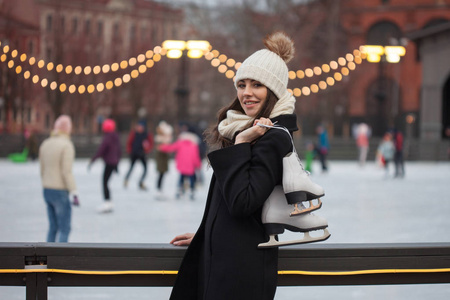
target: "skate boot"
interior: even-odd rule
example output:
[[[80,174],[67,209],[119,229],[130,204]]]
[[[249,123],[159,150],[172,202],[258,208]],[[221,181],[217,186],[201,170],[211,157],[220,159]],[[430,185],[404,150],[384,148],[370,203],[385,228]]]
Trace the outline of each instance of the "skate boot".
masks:
[[[326,219],[309,213],[302,214],[294,218],[289,217],[290,205],[286,203],[286,198],[282,186],[276,186],[271,194],[264,204],[262,212],[262,222],[266,230],[270,237],[268,242],[259,244],[258,248],[268,248],[286,245],[309,243],[322,241],[328,239],[330,235],[327,228],[328,226]],[[304,234],[302,239],[287,241],[277,241],[277,235],[283,233],[285,229],[295,232],[303,232]],[[318,237],[311,236],[310,231],[323,230],[323,234]]]
[[[175,196],[177,200],[181,199],[183,197],[185,192],[183,188],[179,188],[177,191]]]
[[[139,185],[139,189],[145,191],[147,191],[147,188],[142,181],[141,183],[140,181]]]
[[[104,201],[104,202],[97,210],[97,212],[102,214],[103,213],[111,213],[113,210],[113,203],[112,205],[111,201]]]
[[[310,179],[309,173],[304,169],[296,152],[295,151],[286,155],[283,159],[283,189],[289,204],[294,204],[294,210],[290,212],[290,216],[296,216],[301,214],[308,213],[321,208],[322,204],[320,197],[324,196],[324,189]],[[301,202],[309,201],[309,207],[305,207]],[[317,199],[318,203],[314,204],[312,200]]]

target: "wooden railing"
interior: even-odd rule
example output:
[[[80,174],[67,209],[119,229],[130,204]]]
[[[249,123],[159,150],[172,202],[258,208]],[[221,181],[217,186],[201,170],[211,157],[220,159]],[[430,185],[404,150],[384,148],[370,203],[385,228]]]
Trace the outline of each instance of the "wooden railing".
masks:
[[[0,243],[0,286],[25,286],[27,300],[46,300],[48,287],[65,286],[172,286],[178,269],[186,249],[166,244],[92,244],[70,243],[61,244],[49,243]],[[402,244],[328,244],[324,243],[279,248],[279,286],[363,285],[450,283],[450,243]]]

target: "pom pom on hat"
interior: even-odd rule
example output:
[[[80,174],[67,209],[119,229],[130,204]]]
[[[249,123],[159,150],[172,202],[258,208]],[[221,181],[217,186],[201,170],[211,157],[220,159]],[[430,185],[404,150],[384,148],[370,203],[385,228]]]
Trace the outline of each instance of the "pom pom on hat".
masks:
[[[60,115],[55,121],[54,126],[54,130],[62,133],[69,134],[71,133],[72,127],[72,123],[71,118],[67,115]]]
[[[107,133],[112,132],[114,132],[116,128],[116,124],[115,124],[114,120],[110,119],[105,119],[102,124],[102,128],[103,132]]]
[[[280,99],[287,93],[287,86],[289,78],[287,63],[293,58],[295,51],[293,41],[283,32],[275,32],[264,38],[264,43],[267,49],[263,49],[256,52],[247,58],[242,64],[236,73],[235,84],[237,89],[237,84],[240,80],[249,79],[257,80],[268,88]]]

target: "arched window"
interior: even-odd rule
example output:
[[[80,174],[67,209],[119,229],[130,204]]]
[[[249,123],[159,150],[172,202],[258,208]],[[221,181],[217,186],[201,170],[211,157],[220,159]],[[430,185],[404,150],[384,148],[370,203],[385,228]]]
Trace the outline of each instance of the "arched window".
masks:
[[[378,23],[377,23],[370,28],[367,33],[367,45],[390,45],[398,43],[402,36],[402,33],[399,27],[395,24],[391,22],[387,21],[383,21]]]

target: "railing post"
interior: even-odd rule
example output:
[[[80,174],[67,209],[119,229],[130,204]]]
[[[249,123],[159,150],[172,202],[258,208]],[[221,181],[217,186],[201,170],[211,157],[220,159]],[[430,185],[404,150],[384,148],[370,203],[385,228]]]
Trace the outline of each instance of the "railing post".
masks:
[[[37,282],[36,278],[37,278],[36,273],[27,273],[25,277],[26,285],[26,300],[36,300],[37,298],[37,286],[36,282]]]
[[[47,300],[48,298],[48,273],[37,273],[36,283],[37,289],[37,300]]]

